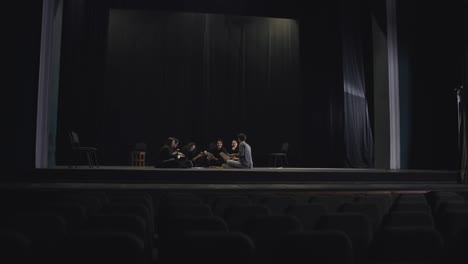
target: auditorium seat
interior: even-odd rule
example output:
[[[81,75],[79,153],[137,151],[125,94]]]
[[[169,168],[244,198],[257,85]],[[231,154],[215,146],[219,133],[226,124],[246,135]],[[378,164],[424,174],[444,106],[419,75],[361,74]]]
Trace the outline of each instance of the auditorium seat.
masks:
[[[468,263],[468,256],[466,252],[467,252],[468,244],[468,228],[464,228],[459,230],[457,236],[453,237],[452,240],[448,246],[447,244],[447,249],[445,257],[446,262],[444,263],[459,264],[464,264]]]
[[[427,203],[427,201],[424,194],[420,193],[422,194],[400,194],[400,195],[397,200],[398,203]]]
[[[296,217],[288,216],[257,216],[248,220],[245,225],[245,233],[252,238],[256,246],[256,250],[255,259],[256,263],[272,263],[272,252],[279,242],[280,235],[288,233],[302,231],[302,227],[300,221]]]
[[[147,206],[141,204],[127,203],[124,202],[120,203],[112,203],[104,207],[98,214],[119,215],[133,215],[142,217],[148,225],[149,232],[153,232],[154,228],[153,224],[154,220],[152,219],[150,211]]]
[[[77,202],[69,202],[65,201],[61,202],[59,201],[57,202],[53,202],[43,203],[34,207],[30,209],[31,212],[54,213],[59,215],[65,219],[67,224],[68,228],[72,229],[81,226],[87,219],[87,215],[86,208],[81,204]]]
[[[215,199],[212,205],[212,210],[214,215],[220,216],[224,216],[225,212],[226,209],[232,206],[243,205],[250,205],[251,203],[250,199],[246,196],[219,196],[219,197]]]
[[[149,194],[142,192],[134,193],[136,192],[128,193],[122,192],[118,192],[116,193],[112,193],[110,200],[111,203],[125,203],[142,204],[146,206],[150,211],[151,215],[154,216],[155,206],[152,198]]]
[[[385,210],[383,206],[379,206],[378,204],[374,203],[365,202],[361,202],[359,203],[346,203],[342,206],[340,211],[346,213],[359,213],[363,214],[367,216],[370,222],[371,226],[373,230],[377,229],[379,226],[384,213],[383,211]]]
[[[284,214],[286,209],[290,206],[294,205],[298,202],[292,197],[288,196],[274,195],[276,196],[272,196],[264,197],[264,198],[260,200],[259,204],[263,205],[270,209],[271,214],[276,215],[280,215]]]
[[[204,204],[197,205],[193,205],[187,204],[185,205],[177,205],[169,206],[165,208],[160,208],[162,209],[162,213],[161,217],[168,219],[180,217],[201,217],[212,216],[213,214],[210,207]]]
[[[425,203],[411,203],[407,202],[409,203],[396,203],[394,207],[393,208],[392,212],[410,211],[413,212],[422,212],[430,214],[432,214],[432,210],[431,210],[430,206]]]
[[[325,230],[323,231],[317,231],[297,232],[280,235],[276,248],[271,252],[272,256],[272,263],[277,264],[283,264],[287,263],[294,264],[324,263],[331,264],[353,264],[353,257],[352,244],[348,236],[344,233],[340,231]]]
[[[224,218],[228,226],[231,231],[243,231],[245,227],[246,222],[251,218],[259,216],[266,216],[270,215],[270,211],[267,207],[259,205],[234,205],[236,206],[231,206],[225,210]]]
[[[142,217],[134,215],[101,215],[97,214],[99,215],[94,215],[87,221],[85,226],[83,226],[82,230],[91,231],[107,231],[126,232],[134,234],[146,243],[148,239],[148,235],[147,223]]]
[[[163,237],[163,239],[168,238],[184,235],[191,232],[198,231],[221,231],[228,232],[228,227],[226,223],[222,218],[215,216],[208,216],[206,217],[185,217],[175,218],[171,219],[171,221],[167,223],[166,229],[161,234]]]
[[[374,263],[412,263],[431,264],[440,263],[443,252],[443,239],[439,232],[432,228],[416,227],[407,228],[405,227],[398,227],[393,228],[388,228],[384,229],[376,235],[371,252]]]
[[[444,202],[449,201],[462,201],[465,199],[457,193],[454,192],[438,191],[427,192],[426,197],[428,203],[435,213],[436,211],[437,213],[438,207],[439,205]]]
[[[454,240],[463,229],[468,229],[468,211],[449,211],[437,219],[437,227],[442,233],[448,242]]]
[[[325,195],[321,196],[313,196],[309,201],[309,203],[318,203],[323,204],[327,207],[327,212],[331,213],[338,212],[342,205],[346,203],[351,203],[356,201],[357,197],[353,195]]]
[[[59,247],[57,263],[78,264],[101,264],[105,263],[120,264],[149,264],[150,262],[145,253],[144,242],[135,235],[131,233],[121,232],[107,232],[102,231],[98,232],[85,232],[75,233],[67,236]]]
[[[254,254],[255,247],[253,241],[247,236],[245,234],[233,232],[208,232],[193,232],[185,236],[185,238],[177,243],[172,244],[172,248],[166,253],[168,255],[163,255],[160,263],[165,264],[193,263],[214,264],[233,264],[248,263],[255,264],[252,261]]]
[[[386,216],[383,225],[386,227],[419,227],[434,228],[434,221],[433,216],[427,213],[423,212],[400,211],[402,212],[394,212]]]
[[[201,198],[192,194],[184,193],[169,193],[162,197],[161,204],[161,206],[171,205],[188,204],[201,204],[203,203]]]
[[[329,213],[322,216],[318,222],[317,226],[317,230],[336,230],[344,232],[351,240],[355,259],[359,263],[367,260],[367,253],[373,237],[373,230],[369,218],[365,215],[361,213]]]
[[[37,212],[35,213],[20,213],[13,215],[4,216],[1,220],[1,228],[11,230],[25,235],[31,242],[31,258],[41,262],[47,261],[49,256],[53,254],[60,241],[67,235],[67,225],[65,219],[57,214]]]
[[[444,201],[440,203],[436,212],[435,212],[438,217],[442,216],[446,213],[452,211],[468,211],[468,201],[460,200],[456,200],[452,201]]]
[[[289,207],[286,211],[286,215],[294,216],[298,218],[302,225],[304,230],[314,230],[318,221],[322,215],[326,214],[326,207],[321,204],[306,204],[304,205],[294,205]]]
[[[382,209],[382,213],[385,214],[389,211],[394,202],[395,199],[389,194],[379,194],[377,195],[367,195],[359,196],[358,200],[356,200],[360,203],[372,203],[376,204]]]
[[[25,235],[18,231],[6,230],[2,230],[0,226],[0,263],[17,264],[28,264],[32,262],[31,255],[31,247],[32,241]]]

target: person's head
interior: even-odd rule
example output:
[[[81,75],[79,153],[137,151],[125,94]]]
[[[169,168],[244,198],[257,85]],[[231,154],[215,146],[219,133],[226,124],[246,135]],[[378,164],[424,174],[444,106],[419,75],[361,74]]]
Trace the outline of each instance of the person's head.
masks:
[[[192,142],[191,141],[188,145],[188,150],[191,152],[195,151],[196,147],[196,144]]]
[[[193,142],[191,142],[189,143],[182,148],[182,152],[186,154],[191,152],[195,151],[196,147],[196,144]]]
[[[220,139],[218,139],[216,143],[216,145],[217,149],[221,149],[223,146],[223,141]]]
[[[231,146],[233,147],[231,148],[235,148],[239,145],[238,144],[237,140],[233,139],[235,140],[232,140]]]
[[[239,142],[243,142],[246,141],[247,138],[246,134],[242,133],[239,133],[237,136],[237,137],[239,141]]]
[[[172,147],[176,148],[178,146],[179,142],[180,141],[176,138],[172,138],[174,139],[174,146]]]
[[[166,146],[168,146],[172,148],[174,148],[176,146],[175,143],[175,138],[171,137],[169,137],[166,141]]]

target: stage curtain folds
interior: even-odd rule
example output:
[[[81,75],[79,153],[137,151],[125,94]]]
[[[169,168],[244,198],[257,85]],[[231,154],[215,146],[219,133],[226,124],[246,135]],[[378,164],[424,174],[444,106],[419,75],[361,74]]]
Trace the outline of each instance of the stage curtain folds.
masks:
[[[366,93],[365,73],[363,47],[364,43],[361,22],[360,10],[355,1],[342,1],[342,34],[344,97],[344,128],[345,158],[346,166],[354,168],[372,168],[374,158],[372,128],[370,123]]]

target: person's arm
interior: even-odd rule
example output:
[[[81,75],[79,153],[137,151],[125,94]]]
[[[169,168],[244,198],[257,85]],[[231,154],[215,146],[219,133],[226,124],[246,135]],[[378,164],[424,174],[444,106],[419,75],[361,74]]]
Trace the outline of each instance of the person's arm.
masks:
[[[201,152],[199,154],[192,159],[192,161],[195,161],[200,158],[204,156],[204,154],[205,153]]]
[[[240,144],[239,147],[239,152],[238,157],[240,158],[245,156],[245,148],[244,144]]]

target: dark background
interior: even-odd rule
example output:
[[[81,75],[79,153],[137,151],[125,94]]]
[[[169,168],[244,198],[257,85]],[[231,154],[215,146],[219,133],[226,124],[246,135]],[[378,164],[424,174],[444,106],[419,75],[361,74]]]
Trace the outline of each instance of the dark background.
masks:
[[[98,1],[73,0],[65,2],[61,63],[58,142],[57,159],[63,161],[69,149],[64,131],[74,129],[80,132],[81,140],[88,145],[102,147],[100,127],[103,120],[99,110],[105,103],[105,85],[107,24],[109,8],[122,8],[264,16],[294,18],[300,23],[301,80],[303,101],[301,116],[303,127],[298,133],[303,140],[299,146],[292,146],[298,150],[296,165],[305,165],[313,167],[343,167],[341,52],[339,28],[339,1],[315,1],[312,8],[299,1],[218,1],[214,0],[194,1]],[[406,52],[399,52],[406,55],[407,80],[412,88],[407,99],[410,103],[410,169],[453,169],[457,166],[455,95],[452,88],[461,82],[463,47],[467,43],[462,41],[468,29],[461,19],[467,15],[466,0],[454,1],[436,1],[412,3],[408,1],[399,1],[399,40]],[[5,120],[14,125],[7,137],[15,140],[6,140],[5,145],[7,149],[21,150],[3,160],[9,165],[15,168],[17,173],[26,173],[34,167],[36,109],[40,43],[41,1],[32,1],[16,5],[14,10],[20,13],[15,23],[8,26],[12,31],[12,56],[13,74],[8,76],[13,84],[13,107],[4,112]],[[121,141],[117,132],[106,136],[127,151],[129,140]],[[363,9],[379,13],[374,0],[371,7],[363,2]],[[374,105],[371,97],[368,105]],[[273,142],[279,137],[275,135]]]

